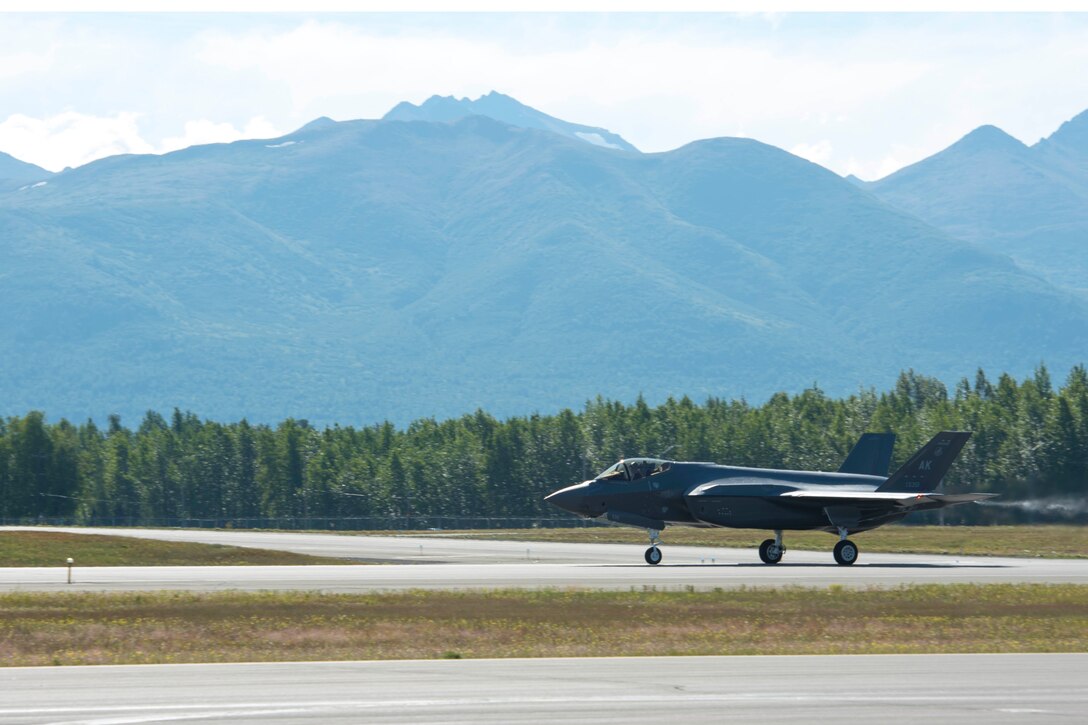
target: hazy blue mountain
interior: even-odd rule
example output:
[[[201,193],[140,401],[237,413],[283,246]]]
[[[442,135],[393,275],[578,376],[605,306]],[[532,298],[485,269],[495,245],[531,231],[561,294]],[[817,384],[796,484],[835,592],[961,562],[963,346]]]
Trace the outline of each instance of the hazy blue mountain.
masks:
[[[1088,195],[1088,110],[1064,123],[1053,135],[1036,144],[1033,148],[1038,157],[1045,160],[1051,172],[1064,178],[1069,185],[1082,195]]]
[[[1021,270],[1008,258],[957,240],[812,163],[749,139],[713,139],[661,154],[620,153],[556,134],[473,115],[451,122],[321,121],[280,139],[195,147],[165,156],[114,156],[56,176],[45,186],[0,194],[0,348],[4,352],[0,396],[9,412],[39,408],[72,418],[118,411],[128,417],[177,405],[213,417],[353,422],[454,415],[482,407],[501,415],[576,406],[592,396],[744,395],[757,400],[779,389],[798,390],[816,382],[833,393],[889,384],[907,366],[952,379],[985,367],[1026,373],[1043,358],[1057,370],[1083,358],[1088,316],[1086,303]]]
[[[1056,132],[1036,145],[1039,150],[1048,153],[1052,151],[1058,151],[1064,156],[1072,155],[1082,159],[1088,156],[1088,109],[1070,120],[1063,123]],[[1083,179],[1088,170],[1081,168],[1078,175]]]
[[[514,126],[548,131],[603,147],[637,152],[635,147],[618,135],[602,128],[570,123],[551,116],[523,104],[508,96],[493,91],[476,99],[433,96],[419,106],[406,102],[400,103],[386,114],[384,120],[451,122],[472,115],[486,116]]]
[[[1088,296],[1088,111],[1067,122],[1051,136],[1030,148],[993,126],[983,126],[941,152],[867,186],[870,190],[886,201],[912,213],[955,236],[1010,255],[1026,269],[1042,275],[1051,282]]]
[[[21,161],[6,153],[0,152],[0,190],[5,190],[15,186],[47,180],[53,173],[35,165]]]

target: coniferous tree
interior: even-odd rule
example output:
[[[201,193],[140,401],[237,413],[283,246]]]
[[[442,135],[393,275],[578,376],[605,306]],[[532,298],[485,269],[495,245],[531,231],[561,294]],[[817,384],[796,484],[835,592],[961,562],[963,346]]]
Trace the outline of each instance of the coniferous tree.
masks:
[[[831,398],[815,386],[795,395],[776,394],[759,406],[740,400],[670,398],[656,407],[640,397],[629,405],[596,397],[580,410],[499,420],[482,410],[451,420],[422,419],[400,430],[388,422],[359,428],[335,426],[316,431],[304,420],[288,419],[275,426],[206,421],[175,408],[168,421],[151,410],[134,430],[126,429],[118,416],[109,416],[104,432],[91,420],[77,427],[63,420],[50,424],[40,411],[0,420],[0,517],[7,520],[74,519],[86,522],[135,523],[280,519],[279,525],[359,517],[561,517],[541,500],[548,491],[589,478],[623,456],[654,455],[766,467],[834,470],[864,431],[892,431],[899,437],[891,465],[897,466],[938,430],[965,429],[975,434],[944,481],[946,491],[995,491],[1007,501],[1030,499],[1085,499],[1088,494],[1088,370],[1076,365],[1058,388],[1043,364],[1022,381],[1002,373],[993,384],[980,368],[973,382],[962,378],[951,396],[942,382],[908,369],[886,393],[865,388],[845,398]],[[947,522],[1015,519],[1015,508],[962,507],[948,511]],[[436,525],[417,518],[413,525]]]

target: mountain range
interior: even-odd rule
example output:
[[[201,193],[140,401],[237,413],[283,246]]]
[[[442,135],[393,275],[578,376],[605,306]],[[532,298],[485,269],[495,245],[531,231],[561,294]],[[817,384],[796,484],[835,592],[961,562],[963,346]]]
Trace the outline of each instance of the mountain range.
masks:
[[[957,237],[1011,257],[1026,270],[1036,273],[1055,285],[1088,295],[1088,110],[1062,125],[1055,133],[1030,147],[993,126],[980,127],[943,151],[876,182],[862,185],[881,199],[907,211]]]
[[[817,383],[833,394],[889,384],[908,366],[952,380],[982,367],[1022,374],[1044,359],[1057,369],[1082,361],[1088,332],[1088,299],[1072,281],[1042,273],[981,232],[973,238],[960,222],[972,212],[965,200],[960,216],[939,217],[940,193],[925,202],[918,166],[873,184],[855,183],[784,151],[749,139],[713,138],[664,153],[642,154],[607,130],[558,121],[497,93],[469,103],[435,97],[419,106],[401,104],[381,120],[317,121],[281,138],[194,147],[161,156],[115,156],[0,191],[1,399],[10,413],[39,409],[74,419],[117,412],[128,418],[176,406],[215,418],[272,421],[291,416],[322,422],[352,423],[453,416],[481,407],[501,416],[577,405],[599,394],[624,400],[682,395],[760,398]],[[1057,141],[1085,150],[1074,134],[1059,134],[1048,154],[1077,167]],[[945,159],[976,159],[963,148]]]

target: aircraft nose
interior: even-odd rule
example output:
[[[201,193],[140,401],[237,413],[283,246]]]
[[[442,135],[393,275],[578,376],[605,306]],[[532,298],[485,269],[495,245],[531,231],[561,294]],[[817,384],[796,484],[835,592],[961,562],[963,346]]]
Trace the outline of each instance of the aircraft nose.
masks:
[[[581,483],[564,488],[551,493],[544,498],[545,501],[562,509],[575,514],[584,515],[584,495],[587,484]]]

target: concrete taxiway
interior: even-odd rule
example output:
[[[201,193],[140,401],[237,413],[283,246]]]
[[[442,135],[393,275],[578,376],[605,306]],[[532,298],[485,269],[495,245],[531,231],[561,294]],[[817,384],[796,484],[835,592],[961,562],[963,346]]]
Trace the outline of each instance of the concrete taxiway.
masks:
[[[0,723],[144,723],[179,720],[254,723],[499,723],[516,722],[629,723],[754,721],[776,723],[827,721],[868,722],[961,722],[1088,721],[1088,654],[983,655],[784,656],[349,662],[206,665],[170,665],[0,669]]]
[[[583,588],[619,590],[654,588],[665,590],[795,585],[865,587],[920,583],[1062,582],[1088,584],[1088,560],[1064,560],[863,553],[859,563],[849,568],[835,565],[829,552],[789,551],[781,565],[767,566],[759,563],[754,550],[664,546],[665,563],[653,568],[643,563],[641,545],[575,544],[477,540],[436,537],[363,536],[264,532],[233,532],[200,530],[68,529],[78,533],[98,533],[276,549],[389,563],[363,566],[127,567],[79,567],[77,562],[72,585],[67,584],[64,567],[0,569],[0,591],[61,590],[123,591],[128,590],[319,590],[333,592],[395,591],[408,589]]]

